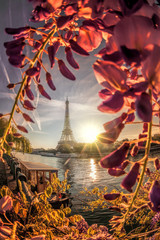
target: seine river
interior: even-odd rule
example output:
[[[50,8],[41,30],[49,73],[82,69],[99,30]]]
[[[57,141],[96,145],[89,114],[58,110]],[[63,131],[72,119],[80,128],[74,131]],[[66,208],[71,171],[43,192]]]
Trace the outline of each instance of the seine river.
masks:
[[[83,209],[84,204],[82,201],[82,197],[80,193],[86,186],[90,190],[95,187],[102,188],[108,186],[108,192],[115,188],[121,190],[120,183],[124,176],[116,178],[109,175],[106,170],[99,166],[99,159],[95,159],[91,158],[89,159],[85,159],[71,158],[68,162],[67,158],[47,157],[39,155],[29,154],[15,153],[16,157],[24,161],[40,162],[59,169],[58,174],[60,180],[63,180],[65,172],[67,169],[69,170],[68,175],[68,182],[71,186],[70,191],[73,197],[72,214],[82,214],[89,224],[95,223],[104,225],[112,215],[112,213],[105,209],[98,209],[93,212],[89,211],[85,212]]]

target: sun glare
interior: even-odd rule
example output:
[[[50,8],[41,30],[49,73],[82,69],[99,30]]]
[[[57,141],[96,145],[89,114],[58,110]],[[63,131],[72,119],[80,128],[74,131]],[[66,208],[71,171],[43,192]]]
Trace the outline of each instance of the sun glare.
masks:
[[[95,141],[96,140],[96,136],[100,133],[98,129],[95,125],[89,125],[85,126],[82,130],[82,133],[84,141],[87,143],[91,143]]]

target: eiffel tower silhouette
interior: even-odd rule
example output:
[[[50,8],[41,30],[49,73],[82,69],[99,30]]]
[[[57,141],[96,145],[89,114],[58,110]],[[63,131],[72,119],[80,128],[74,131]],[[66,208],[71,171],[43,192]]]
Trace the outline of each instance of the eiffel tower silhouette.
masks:
[[[61,145],[66,144],[70,145],[72,147],[74,146],[76,142],[74,137],[73,134],[73,133],[70,126],[69,108],[69,104],[68,97],[65,102],[65,115],[64,126],[61,137],[56,148],[57,150]]]

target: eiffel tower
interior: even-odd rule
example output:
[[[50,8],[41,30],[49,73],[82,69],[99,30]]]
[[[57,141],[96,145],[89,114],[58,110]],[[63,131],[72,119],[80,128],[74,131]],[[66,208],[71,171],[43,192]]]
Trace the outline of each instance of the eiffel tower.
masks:
[[[69,102],[67,97],[65,104],[66,105],[65,110],[65,115],[64,126],[61,137],[56,148],[57,150],[61,145],[66,144],[70,145],[72,147],[74,146],[76,142],[74,138],[73,133],[70,126],[69,110]]]

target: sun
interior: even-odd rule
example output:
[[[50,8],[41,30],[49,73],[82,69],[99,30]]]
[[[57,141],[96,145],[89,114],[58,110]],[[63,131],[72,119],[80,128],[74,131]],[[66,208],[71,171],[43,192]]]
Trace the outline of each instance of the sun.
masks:
[[[91,124],[84,126],[82,129],[82,134],[84,142],[88,143],[92,143],[97,139],[96,137],[100,132],[98,128],[97,129],[96,125],[89,125]]]

